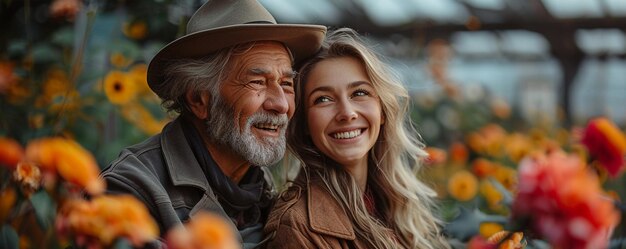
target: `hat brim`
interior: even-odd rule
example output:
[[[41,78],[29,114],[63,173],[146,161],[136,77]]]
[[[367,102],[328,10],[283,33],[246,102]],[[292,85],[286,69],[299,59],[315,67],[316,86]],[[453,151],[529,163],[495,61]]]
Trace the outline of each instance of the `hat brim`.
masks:
[[[148,84],[153,91],[161,87],[157,87],[163,83],[163,70],[169,60],[187,58],[199,58],[208,55],[221,49],[243,43],[255,41],[276,41],[281,42],[289,48],[294,57],[294,64],[311,56],[318,51],[324,38],[326,30],[325,26],[315,25],[283,24],[242,24],[201,31],[183,36],[175,40],[164,47],[154,56],[149,65],[147,73]]]

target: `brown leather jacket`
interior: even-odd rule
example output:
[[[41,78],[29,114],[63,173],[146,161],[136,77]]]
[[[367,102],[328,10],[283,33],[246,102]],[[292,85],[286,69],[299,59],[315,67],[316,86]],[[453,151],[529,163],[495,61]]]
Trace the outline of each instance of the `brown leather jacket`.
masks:
[[[301,174],[296,183],[281,194],[270,214],[264,230],[270,238],[267,248],[343,248],[367,248],[365,242],[357,240],[351,221],[338,202],[330,194],[319,180],[304,181]]]

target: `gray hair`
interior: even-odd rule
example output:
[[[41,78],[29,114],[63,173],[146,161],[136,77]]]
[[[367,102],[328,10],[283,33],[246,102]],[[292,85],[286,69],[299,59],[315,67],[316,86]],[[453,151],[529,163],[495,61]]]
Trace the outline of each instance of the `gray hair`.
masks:
[[[194,59],[177,59],[169,61],[163,72],[165,80],[162,84],[153,87],[153,91],[161,98],[163,107],[169,112],[181,113],[184,111],[189,111],[187,105],[185,98],[186,93],[191,90],[196,98],[202,91],[210,91],[212,103],[215,103],[219,97],[220,83],[227,77],[229,61],[233,56],[245,53],[255,46],[258,42],[249,42],[240,44],[219,50],[205,57]],[[285,45],[285,47],[293,63],[293,57],[291,52]]]

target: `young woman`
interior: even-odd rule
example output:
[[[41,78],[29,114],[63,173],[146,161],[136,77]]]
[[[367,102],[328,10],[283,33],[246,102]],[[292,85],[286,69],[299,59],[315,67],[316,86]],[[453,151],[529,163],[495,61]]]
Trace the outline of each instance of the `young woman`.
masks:
[[[264,229],[271,239],[267,248],[449,248],[440,234],[439,222],[431,212],[434,191],[416,179],[413,169],[426,154],[406,118],[409,98],[407,91],[397,80],[386,65],[368,48],[353,30],[345,28],[329,33],[321,52],[301,66],[296,85],[297,108],[288,130],[288,145],[301,161],[302,169],[292,186],[280,195]]]

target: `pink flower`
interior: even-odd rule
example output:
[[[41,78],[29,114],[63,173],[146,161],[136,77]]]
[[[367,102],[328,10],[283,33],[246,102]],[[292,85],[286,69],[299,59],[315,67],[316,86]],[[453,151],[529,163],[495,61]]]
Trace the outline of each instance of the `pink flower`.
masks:
[[[558,151],[546,155],[540,155],[533,158],[527,158],[522,161],[519,168],[519,177],[518,194],[513,205],[513,217],[524,224],[529,224],[528,228],[557,248],[606,248],[610,232],[618,223],[620,215],[609,198],[604,196],[596,175],[588,173],[584,163],[577,157]]]
[[[626,154],[626,136],[609,120],[605,118],[597,118],[590,121],[584,132],[582,139],[582,142],[586,147],[591,157],[599,162],[609,173],[613,178],[626,166],[624,163],[624,158]]]

